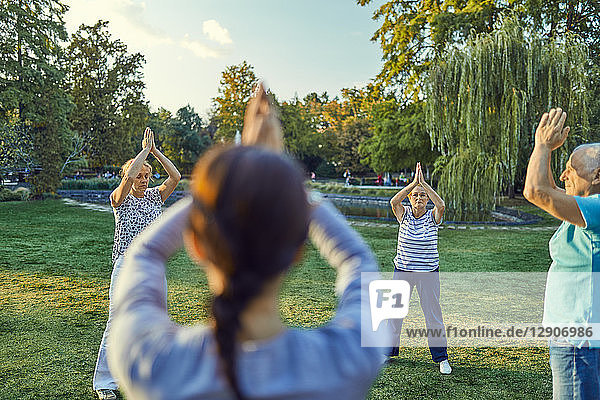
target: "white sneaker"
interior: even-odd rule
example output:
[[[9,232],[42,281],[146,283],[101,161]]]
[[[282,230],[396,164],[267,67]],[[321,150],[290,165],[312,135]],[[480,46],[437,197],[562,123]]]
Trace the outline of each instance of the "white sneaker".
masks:
[[[448,361],[449,360],[445,360],[439,363],[440,374],[451,374],[452,370],[452,369]]]
[[[118,398],[117,397],[113,390],[107,389],[99,389],[95,391],[97,395],[99,400],[115,400]]]

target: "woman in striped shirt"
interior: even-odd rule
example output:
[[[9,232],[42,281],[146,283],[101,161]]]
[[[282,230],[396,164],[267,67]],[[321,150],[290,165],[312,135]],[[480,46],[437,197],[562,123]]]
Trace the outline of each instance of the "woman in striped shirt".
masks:
[[[390,202],[394,213],[400,225],[398,236],[397,254],[394,260],[394,279],[405,280],[410,284],[411,294],[414,287],[418,292],[428,331],[436,330],[442,334],[440,338],[429,335],[428,342],[433,361],[439,364],[440,372],[444,374],[451,374],[451,368],[448,361],[446,335],[440,305],[439,257],[437,248],[438,228],[441,223],[445,207],[444,201],[424,179],[420,163],[417,163],[414,180],[395,195]],[[398,356],[399,337],[402,325],[402,320],[390,320],[394,331],[396,342],[389,355]],[[433,210],[427,210],[426,205],[430,199],[434,205]],[[401,203],[408,196],[411,206],[405,206]]]

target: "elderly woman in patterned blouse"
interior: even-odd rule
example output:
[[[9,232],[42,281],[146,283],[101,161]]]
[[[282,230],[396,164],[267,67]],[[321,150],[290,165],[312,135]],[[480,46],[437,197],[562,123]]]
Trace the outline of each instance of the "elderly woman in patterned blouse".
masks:
[[[153,133],[150,128],[146,128],[142,142],[142,149],[138,155],[124,164],[121,171],[122,179],[119,185],[110,195],[110,201],[115,217],[115,231],[112,258],[113,268],[109,293],[109,316],[100,346],[93,379],[93,387],[100,399],[117,399],[114,392],[117,388],[117,383],[109,371],[106,358],[106,345],[112,318],[112,303],[113,285],[118,275],[124,254],[131,242],[140,232],[160,215],[165,200],[171,195],[180,179],[181,175],[173,163],[156,148]],[[160,162],[169,177],[158,187],[148,188],[149,181],[152,173],[152,167],[146,160],[150,153]]]

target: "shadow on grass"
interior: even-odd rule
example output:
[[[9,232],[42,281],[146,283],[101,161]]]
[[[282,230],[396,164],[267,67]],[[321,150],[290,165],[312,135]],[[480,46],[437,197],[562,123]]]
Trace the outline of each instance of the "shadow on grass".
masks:
[[[110,253],[114,224],[112,215],[67,206],[58,201],[0,204],[0,239],[4,245],[0,267],[0,399],[94,399],[91,382],[98,347],[108,312],[108,288],[111,270]],[[442,398],[449,399],[535,399],[551,397],[551,381],[546,348],[513,349],[451,349],[450,356],[454,371],[451,376],[440,376],[437,364],[431,363],[427,349],[404,349],[398,361],[383,369],[371,392],[371,399]],[[441,267],[443,271],[547,271],[549,263],[547,244],[552,232],[440,231]],[[318,326],[334,315],[336,300],[333,294],[334,271],[318,255],[317,251],[309,244],[303,262],[291,271],[283,291],[282,314],[287,323],[302,326]],[[178,323],[194,323],[206,319],[208,295],[205,276],[181,253],[169,265],[169,308]],[[360,227],[359,231],[374,251],[384,270],[391,271],[398,227],[380,228]]]

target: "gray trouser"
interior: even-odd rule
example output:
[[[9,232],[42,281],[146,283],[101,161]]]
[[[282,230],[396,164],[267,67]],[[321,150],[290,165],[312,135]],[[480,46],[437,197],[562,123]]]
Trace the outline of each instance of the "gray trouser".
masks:
[[[424,314],[426,325],[428,332],[439,332],[441,335],[428,334],[428,343],[433,361],[438,362],[448,359],[447,348],[447,343],[440,302],[440,289],[439,270],[428,272],[413,272],[394,269],[393,279],[402,280],[407,281],[410,285],[410,295],[415,287],[419,296],[421,308]],[[389,319],[391,325],[395,336],[394,347],[398,347],[400,342],[400,337],[403,319]]]

